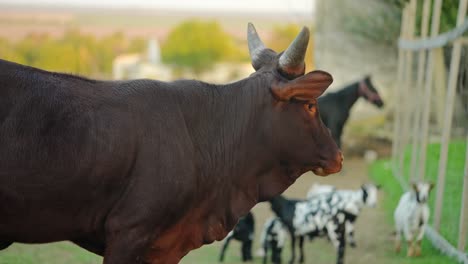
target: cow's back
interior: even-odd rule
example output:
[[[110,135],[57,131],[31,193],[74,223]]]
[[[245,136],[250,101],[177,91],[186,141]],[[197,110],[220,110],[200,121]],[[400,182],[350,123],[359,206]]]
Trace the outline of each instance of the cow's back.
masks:
[[[131,113],[123,98],[124,94],[111,88],[110,83],[93,81],[78,77],[47,72],[0,60],[0,216],[0,240],[7,240],[29,242],[43,242],[73,238],[87,232],[101,232],[95,228],[101,226],[110,207],[118,198],[126,184],[128,173],[134,160],[135,142]]]

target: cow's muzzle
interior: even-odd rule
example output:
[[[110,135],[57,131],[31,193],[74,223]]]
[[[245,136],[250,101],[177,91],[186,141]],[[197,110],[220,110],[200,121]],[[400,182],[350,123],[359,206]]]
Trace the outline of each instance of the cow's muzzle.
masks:
[[[336,159],[324,161],[322,166],[312,168],[312,172],[317,175],[320,176],[327,176],[331,174],[337,173],[341,171],[344,158],[341,152],[339,152],[335,158]]]

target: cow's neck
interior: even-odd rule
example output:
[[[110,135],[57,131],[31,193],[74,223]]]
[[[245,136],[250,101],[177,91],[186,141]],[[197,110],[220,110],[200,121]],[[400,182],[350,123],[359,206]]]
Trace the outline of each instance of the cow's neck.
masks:
[[[268,90],[255,87],[250,80],[222,86],[214,86],[208,85],[199,87],[199,94],[190,98],[199,98],[198,102],[191,102],[193,111],[185,112],[186,120],[198,120],[187,124],[188,131],[192,139],[200,172],[198,176],[207,190],[197,190],[204,199],[219,205],[216,210],[223,210],[215,214],[224,214],[226,228],[231,228],[240,216],[246,214],[259,200],[258,186],[259,178],[275,169],[272,154],[266,147],[266,139],[263,138],[262,117],[266,95],[270,97]]]
[[[186,211],[172,228],[173,232],[162,233],[152,246],[167,249],[158,251],[150,258],[165,260],[165,256],[158,256],[159,252],[172,251],[175,259],[180,258],[190,250],[223,238],[234,226],[242,215],[246,214],[259,200],[265,200],[283,191],[299,176],[299,172],[292,174],[297,177],[285,177],[285,174],[291,175],[290,168],[275,158],[263,133],[270,133],[268,129],[262,128],[265,110],[270,106],[273,100],[267,89],[261,89],[261,84],[250,78],[250,80],[224,86],[217,86],[200,83],[188,83],[192,86],[178,93],[180,110],[185,120],[185,127],[180,128],[186,130],[193,144],[186,149],[194,153],[196,175],[187,175],[187,177],[196,177],[195,182],[199,182],[192,192],[194,204],[188,206],[192,210]]]

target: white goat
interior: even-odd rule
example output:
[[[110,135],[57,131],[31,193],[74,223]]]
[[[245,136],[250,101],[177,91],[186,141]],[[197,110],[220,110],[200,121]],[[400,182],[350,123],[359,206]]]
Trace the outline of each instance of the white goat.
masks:
[[[399,252],[401,248],[401,234],[403,234],[408,244],[407,256],[421,256],[421,242],[429,219],[430,211],[427,202],[430,192],[433,187],[433,184],[428,182],[411,183],[411,190],[403,194],[394,213],[395,224],[396,228],[395,247],[396,252]],[[414,241],[416,238],[416,244]]]

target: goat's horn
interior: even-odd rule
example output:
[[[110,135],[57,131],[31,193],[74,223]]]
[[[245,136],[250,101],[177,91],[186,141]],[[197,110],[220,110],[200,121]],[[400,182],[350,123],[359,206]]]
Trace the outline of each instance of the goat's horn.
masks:
[[[284,52],[279,59],[279,68],[284,74],[292,76],[296,76],[304,74],[305,69],[305,65],[304,60],[309,40],[310,33],[308,27],[304,27],[286,50]]]
[[[265,48],[264,44],[263,43],[257,33],[255,28],[252,23],[248,23],[247,37],[250,56],[252,63],[253,68],[256,70],[261,67],[261,64],[260,55]]]

